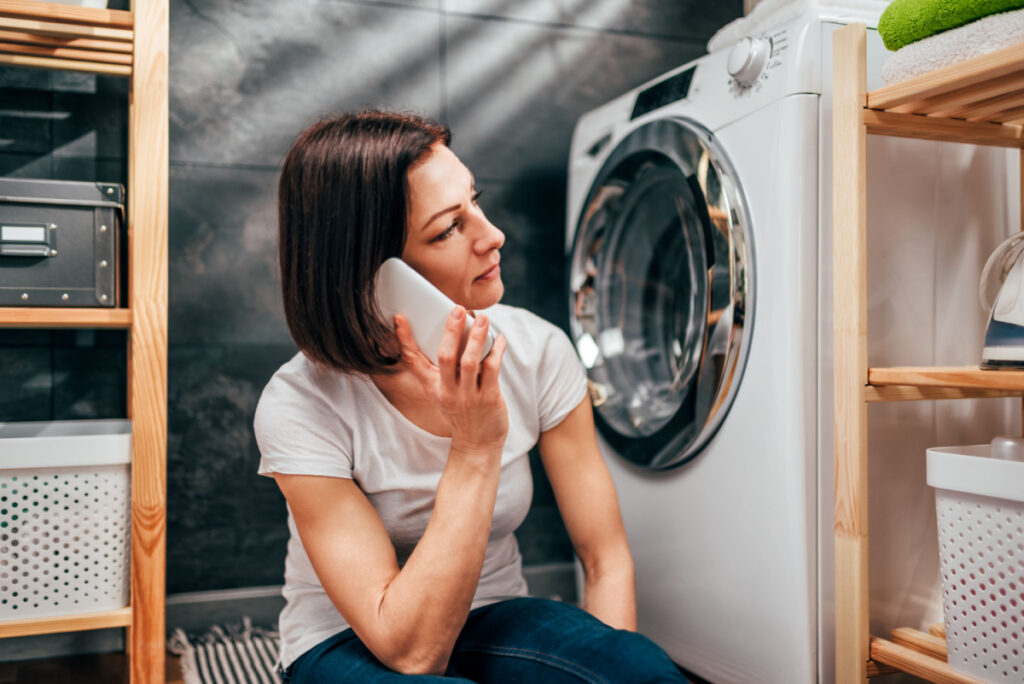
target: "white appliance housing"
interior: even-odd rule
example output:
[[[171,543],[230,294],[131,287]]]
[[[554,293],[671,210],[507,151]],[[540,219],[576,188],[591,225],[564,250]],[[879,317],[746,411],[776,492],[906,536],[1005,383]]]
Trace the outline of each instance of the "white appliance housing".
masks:
[[[782,24],[733,49],[709,54],[644,84],[582,117],[575,128],[570,157],[566,245],[570,260],[571,316],[579,316],[581,245],[598,200],[594,189],[609,172],[608,161],[632,134],[659,121],[680,120],[704,130],[728,162],[718,170],[736,186],[732,223],[748,240],[748,307],[741,327],[747,330],[729,390],[713,402],[719,422],[689,444],[695,448],[680,464],[658,460],[653,470],[622,454],[629,437],[611,435],[614,420],[602,423],[601,446],[617,487],[636,568],[639,630],[661,645],[677,663],[712,682],[833,682],[831,215],[831,72],[833,31],[852,20],[868,24],[867,62],[868,90],[878,88],[885,52],[875,29],[877,17],[839,16],[819,11]],[[1020,221],[1013,211],[1017,166],[1004,151],[967,146],[869,137],[870,362],[874,365],[976,364],[985,320],[976,303],[976,275],[989,252]],[[1012,429],[1015,408],[1000,400],[921,403],[872,408],[872,554],[872,630],[941,620],[932,500],[924,479],[924,448],[942,443],[972,443]],[[573,336],[593,379],[603,350],[610,359],[623,350],[622,335],[586,335],[574,317]],[[680,97],[665,103],[657,86],[671,81]]]

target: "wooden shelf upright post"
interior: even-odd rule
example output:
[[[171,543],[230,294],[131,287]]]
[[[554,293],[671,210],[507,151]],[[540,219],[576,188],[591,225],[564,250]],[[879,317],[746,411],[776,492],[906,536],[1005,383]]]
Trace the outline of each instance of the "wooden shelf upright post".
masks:
[[[865,57],[866,39],[863,25],[852,25],[834,32],[833,92],[833,117],[834,195],[833,200],[834,338],[835,376],[834,387],[836,411],[834,436],[835,460],[835,624],[837,684],[863,684],[867,679],[870,634],[868,603],[867,406],[865,395],[867,380],[867,314],[866,291],[867,258],[866,175],[866,132],[863,115],[866,100]]]
[[[128,227],[130,282],[129,300],[133,315],[129,345],[128,409],[133,428],[131,585],[132,623],[128,636],[132,684],[163,682],[165,677],[166,495],[167,396],[168,202],[168,57],[169,51],[168,0],[132,0],[136,40],[135,45],[129,110]]]

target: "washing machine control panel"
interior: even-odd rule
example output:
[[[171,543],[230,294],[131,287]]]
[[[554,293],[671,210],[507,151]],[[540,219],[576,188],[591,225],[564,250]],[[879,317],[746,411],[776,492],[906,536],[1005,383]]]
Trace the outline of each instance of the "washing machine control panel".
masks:
[[[776,69],[782,66],[788,43],[787,29],[783,28],[763,35],[746,37],[733,47],[728,57],[727,68],[729,79],[729,88],[734,96],[739,97],[758,92]]]
[[[764,67],[771,55],[771,44],[769,40],[759,37],[745,37],[733,47],[728,58],[727,67],[729,73],[740,86],[748,87],[753,84],[763,71]]]

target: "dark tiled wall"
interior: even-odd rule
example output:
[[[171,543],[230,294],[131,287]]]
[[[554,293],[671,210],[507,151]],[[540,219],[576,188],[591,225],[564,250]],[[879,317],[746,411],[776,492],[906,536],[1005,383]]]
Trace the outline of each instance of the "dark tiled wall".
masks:
[[[272,482],[254,475],[258,454],[250,426],[256,402],[269,375],[296,352],[283,323],[275,260],[275,195],[278,166],[293,137],[319,115],[371,105],[413,109],[447,122],[454,131],[453,149],[477,175],[484,209],[508,237],[502,260],[509,304],[526,307],[564,327],[562,251],[567,156],[572,129],[578,116],[636,85],[701,54],[713,31],[742,13],[742,2],[700,3],[693,0],[396,0],[389,2],[342,0],[251,0],[247,2],[171,0],[169,433],[168,456],[168,593],[280,584],[286,535],[283,503]],[[0,68],[0,174],[124,182],[127,84],[121,79]],[[0,421],[124,416],[124,332],[0,331]],[[535,453],[536,500],[518,536],[527,565],[571,560],[571,547]]]

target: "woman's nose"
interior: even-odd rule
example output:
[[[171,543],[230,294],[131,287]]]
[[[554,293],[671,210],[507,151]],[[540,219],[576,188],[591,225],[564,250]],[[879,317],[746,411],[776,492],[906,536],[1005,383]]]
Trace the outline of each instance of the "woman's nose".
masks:
[[[504,233],[483,216],[481,226],[481,231],[479,236],[475,242],[477,253],[484,254],[494,249],[500,249],[503,245],[505,241],[505,237]]]

